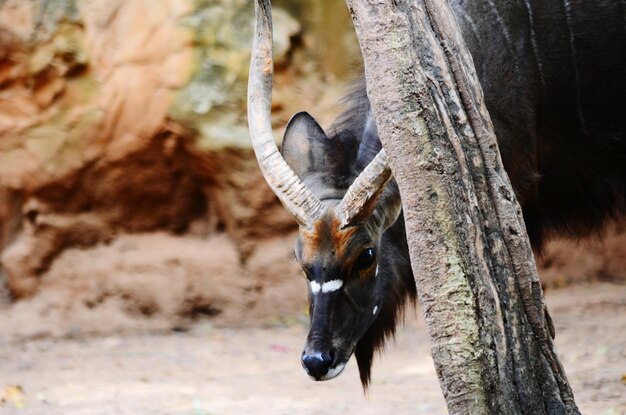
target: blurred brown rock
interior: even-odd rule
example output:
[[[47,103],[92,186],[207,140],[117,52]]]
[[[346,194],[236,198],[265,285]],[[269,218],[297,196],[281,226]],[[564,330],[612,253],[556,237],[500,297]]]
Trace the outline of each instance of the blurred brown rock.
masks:
[[[5,276],[12,295],[18,297],[36,292],[40,276],[63,250],[73,246],[87,246],[106,241],[118,233],[164,229],[184,233],[193,221],[204,220],[211,224],[205,231],[223,228],[237,241],[243,258],[252,250],[253,240],[268,236],[267,229],[282,233],[294,227],[263,182],[250,151],[244,114],[245,85],[251,33],[252,9],[248,1],[205,1],[166,0],[151,2],[51,0],[39,2],[3,1],[0,11],[0,245]],[[277,34],[279,60],[285,60],[292,38],[300,32],[299,24],[280,10],[276,15],[283,31]]]

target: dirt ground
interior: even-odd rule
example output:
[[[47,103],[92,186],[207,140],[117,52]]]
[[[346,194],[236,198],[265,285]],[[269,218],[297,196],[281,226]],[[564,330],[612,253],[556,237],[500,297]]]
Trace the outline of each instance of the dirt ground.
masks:
[[[216,328],[207,320],[195,324],[186,332],[150,332],[121,335],[18,339],[11,337],[11,328],[4,326],[0,332],[0,413],[25,415],[116,414],[186,414],[195,415],[238,414],[335,414],[351,412],[361,414],[446,414],[429,352],[424,322],[412,317],[399,332],[397,339],[375,363],[372,384],[368,394],[364,395],[359,384],[356,366],[352,360],[341,376],[331,382],[314,383],[306,377],[299,364],[299,356],[306,332],[306,325],[301,315],[285,325],[250,329]],[[626,414],[626,284],[597,283],[547,291],[547,298],[557,329],[557,346],[583,414],[611,415]]]

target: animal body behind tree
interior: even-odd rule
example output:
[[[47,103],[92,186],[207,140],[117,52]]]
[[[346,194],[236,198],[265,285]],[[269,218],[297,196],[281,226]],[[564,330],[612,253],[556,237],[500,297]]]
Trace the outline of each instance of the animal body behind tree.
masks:
[[[549,234],[576,237],[600,230],[607,221],[625,211],[626,185],[626,105],[626,37],[623,5],[619,1],[595,0],[526,0],[518,2],[491,0],[450,0],[462,32],[472,55],[498,139],[503,162],[521,204],[531,242],[536,249]],[[363,81],[347,98],[348,110],[338,118],[327,134],[308,113],[300,113],[292,118],[285,133],[282,154],[318,206],[309,219],[300,221],[301,228],[296,243],[296,256],[309,280],[311,327],[303,355],[303,366],[316,381],[329,379],[340,373],[352,353],[356,356],[363,384],[367,386],[374,352],[394,330],[405,303],[416,297],[402,217],[399,210],[399,193],[393,181],[374,187],[356,185],[382,148],[371,112]],[[355,214],[346,200],[359,193],[364,194]]]

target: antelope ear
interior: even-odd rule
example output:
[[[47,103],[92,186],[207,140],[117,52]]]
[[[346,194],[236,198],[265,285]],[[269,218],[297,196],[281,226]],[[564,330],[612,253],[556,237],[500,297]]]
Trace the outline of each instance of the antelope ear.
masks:
[[[285,160],[298,176],[303,179],[311,172],[328,170],[331,165],[332,148],[331,141],[322,128],[313,117],[306,112],[299,112],[292,117],[287,126],[283,139],[281,152]]]
[[[393,177],[385,187],[376,207],[376,210],[382,213],[383,218],[383,228],[385,230],[394,224],[397,220],[402,210],[402,206],[399,189],[398,188],[394,178]]]
[[[385,230],[395,223],[401,212],[402,208],[400,195],[395,180],[392,178],[384,187],[369,198],[358,215],[354,217],[350,224],[353,225],[364,223],[373,215],[382,223],[383,230]]]
[[[375,194],[370,197],[359,216],[361,221],[367,220],[370,215],[374,214],[381,219],[383,225],[383,229],[386,229],[395,223],[399,216],[402,209],[399,190],[393,176],[390,181],[380,190]],[[357,155],[357,159],[360,166],[363,169],[371,162],[382,148],[374,118],[370,108],[367,114],[361,136],[361,140]]]
[[[374,210],[383,218],[383,228],[385,230],[395,223],[399,216],[402,209],[400,194],[394,178],[392,177],[388,183],[383,188],[379,197],[372,208],[370,206],[370,212]],[[376,124],[371,109],[368,112],[363,130],[361,143],[358,154],[358,161],[367,165],[375,157],[382,148]]]
[[[361,132],[361,138],[357,156],[357,159],[361,168],[365,168],[374,158],[382,148],[377,129],[371,110],[369,110],[365,119],[363,130]]]

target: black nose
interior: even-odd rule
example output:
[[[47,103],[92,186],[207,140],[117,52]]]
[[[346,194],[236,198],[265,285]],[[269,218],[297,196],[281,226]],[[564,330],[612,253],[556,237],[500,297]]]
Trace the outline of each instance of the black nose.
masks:
[[[321,352],[310,354],[304,353],[302,357],[302,364],[308,374],[318,380],[327,374],[333,362],[334,358],[332,351],[327,353]]]

